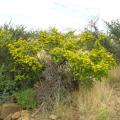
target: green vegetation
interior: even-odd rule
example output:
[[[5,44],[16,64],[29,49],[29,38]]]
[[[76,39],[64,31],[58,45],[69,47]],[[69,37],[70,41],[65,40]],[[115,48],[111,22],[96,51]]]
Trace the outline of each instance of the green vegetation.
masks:
[[[106,86],[106,82],[101,88],[100,83],[104,78],[108,77],[109,79],[108,83],[111,85],[115,82],[110,80],[109,76],[109,71],[113,69],[119,62],[119,44],[120,46],[119,38],[120,27],[119,21],[114,21],[116,22],[106,23],[109,31],[107,34],[100,31],[98,29],[96,26],[92,26],[96,30],[84,29],[80,34],[76,34],[75,31],[69,31],[65,33],[60,32],[57,28],[52,28],[48,30],[34,31],[26,31],[24,26],[19,26],[13,27],[12,25],[8,25],[0,26],[0,92],[1,96],[0,101],[2,101],[2,97],[6,96],[10,96],[14,95],[20,105],[24,108],[33,108],[37,107],[38,103],[41,104],[43,103],[47,105],[43,107],[49,107],[46,100],[45,96],[52,107],[54,113],[59,115],[68,119],[67,111],[69,113],[74,105],[76,106],[75,99],[76,98],[78,105],[79,112],[88,120],[109,120],[110,114],[109,108],[106,102],[110,100],[111,92],[107,92],[112,90],[108,87],[108,89],[102,88]],[[64,106],[64,96],[66,99],[66,94],[74,99],[69,99],[73,102],[69,108],[68,107],[70,102],[68,99],[66,106]],[[41,98],[45,98],[45,99],[41,100]],[[103,93],[100,92],[103,91]]]
[[[113,53],[118,62],[120,62],[120,53],[119,55],[120,51],[120,20],[113,20],[115,21],[107,22],[106,23],[108,30],[108,35],[106,39],[106,41],[104,41],[104,46],[112,53]]]
[[[105,35],[101,33],[97,38],[93,35],[91,31],[87,30],[83,31],[80,35],[75,35],[73,31],[69,31],[68,33],[63,33],[59,32],[56,28],[53,28],[48,31],[39,31],[39,36],[34,39],[36,35],[32,35],[34,36],[32,38],[28,36],[25,40],[23,33],[19,32],[21,33],[21,37],[17,37],[16,40],[14,35],[14,38],[12,33],[11,35],[11,29],[6,29],[5,27],[1,27],[0,32],[0,55],[2,59],[1,60],[1,68],[4,64],[4,69],[5,69],[2,73],[6,78],[3,79],[3,81],[8,80],[8,79],[8,77],[11,82],[15,81],[17,89],[21,89],[21,87],[31,87],[42,77],[41,72],[44,71],[44,70],[46,66],[38,58],[41,54],[43,50],[46,55],[50,56],[51,62],[57,66],[66,66],[66,71],[67,69],[68,74],[70,74],[75,81],[79,81],[83,84],[92,86],[93,82],[93,77],[95,81],[96,80],[100,80],[103,77],[107,75],[108,71],[115,65],[115,61],[112,56],[99,42],[105,39]],[[16,30],[16,34],[22,29],[17,27]]]
[[[18,104],[21,105],[22,109],[28,108],[26,109],[32,109],[37,107],[37,101],[35,100],[35,96],[33,90],[31,89],[25,89],[27,90],[22,90],[18,92],[15,94]]]

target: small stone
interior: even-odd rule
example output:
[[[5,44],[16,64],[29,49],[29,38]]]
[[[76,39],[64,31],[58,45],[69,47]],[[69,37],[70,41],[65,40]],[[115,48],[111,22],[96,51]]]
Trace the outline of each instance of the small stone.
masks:
[[[12,120],[18,120],[16,119],[20,118],[21,115],[20,112],[17,112],[12,115]]]
[[[17,120],[30,120],[30,115],[28,111],[27,110],[23,110],[22,112],[21,110],[21,117]]]
[[[14,114],[10,114],[3,120],[12,120],[12,115]]]
[[[0,118],[3,119],[5,119],[8,115],[19,111],[20,109],[20,108],[17,104],[13,103],[5,103],[7,104],[3,104],[2,107]]]
[[[49,119],[52,120],[57,120],[58,117],[57,116],[52,114],[52,115],[49,116]]]

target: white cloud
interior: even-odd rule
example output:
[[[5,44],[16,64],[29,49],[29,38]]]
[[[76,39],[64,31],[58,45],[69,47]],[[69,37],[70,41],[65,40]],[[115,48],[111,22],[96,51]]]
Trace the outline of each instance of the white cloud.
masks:
[[[95,16],[99,16],[102,19],[106,20],[110,20],[119,18],[119,13],[120,9],[119,4],[120,4],[119,0],[0,0],[0,24],[2,24],[6,22],[9,22],[12,18],[12,22],[16,24],[23,24],[30,28],[35,27],[47,28],[51,26],[55,26],[61,29],[70,28],[77,28],[85,26],[90,19]]]

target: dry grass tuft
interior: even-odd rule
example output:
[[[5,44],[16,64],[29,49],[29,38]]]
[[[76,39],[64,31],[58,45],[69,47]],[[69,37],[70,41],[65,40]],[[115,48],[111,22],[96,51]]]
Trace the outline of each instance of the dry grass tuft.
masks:
[[[117,84],[117,86],[120,85],[120,65],[118,66],[111,71],[110,70],[109,78],[108,79],[111,86],[115,87]]]
[[[61,100],[59,96],[60,95],[56,96],[56,102],[55,100],[54,105],[53,109],[50,114],[56,114],[54,115],[58,116],[59,120],[110,120],[111,117],[114,112],[114,110],[111,105],[111,101],[113,92],[113,90],[105,81],[103,82],[98,82],[91,90],[87,91],[83,89],[80,90],[72,93],[67,94],[66,98],[65,98]]]
[[[86,90],[83,88],[82,87],[79,91],[75,91],[71,93],[67,93],[63,95],[65,96],[61,98],[61,96],[58,92],[58,94],[56,94],[55,99],[52,110],[40,115],[41,117],[42,115],[42,120],[49,120],[49,115],[51,115],[52,114],[57,116],[58,118],[58,120],[113,120],[111,119],[117,120],[119,119],[119,115],[118,118],[116,112],[116,107],[115,106],[117,101],[120,101],[120,96],[117,95],[120,94],[120,91],[119,92],[118,89],[119,87],[119,91],[120,89],[120,67],[118,67],[111,71],[109,76],[108,79],[105,79],[101,82],[97,82],[95,86],[92,89]],[[115,116],[118,119],[114,119]],[[117,84],[117,87],[113,87],[116,86]],[[117,112],[119,112],[118,110]],[[38,119],[40,120],[40,118]]]

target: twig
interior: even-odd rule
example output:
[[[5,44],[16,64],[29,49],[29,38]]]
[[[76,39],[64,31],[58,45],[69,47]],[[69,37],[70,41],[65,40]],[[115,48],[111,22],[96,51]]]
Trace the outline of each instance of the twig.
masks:
[[[43,102],[39,108],[30,116],[33,117],[41,110],[41,109],[45,103]]]

